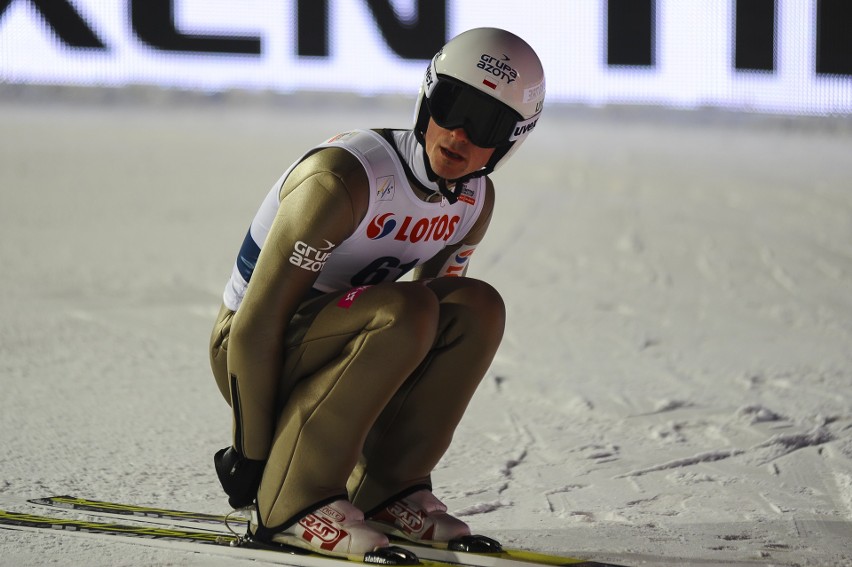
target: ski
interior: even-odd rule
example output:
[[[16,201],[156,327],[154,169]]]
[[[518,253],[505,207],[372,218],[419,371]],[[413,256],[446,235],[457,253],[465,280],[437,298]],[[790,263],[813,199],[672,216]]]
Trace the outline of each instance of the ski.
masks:
[[[216,535],[229,535],[234,538],[233,532],[246,531],[247,518],[236,515],[220,515],[135,505],[65,496],[53,496],[28,500],[32,504],[76,511],[96,516],[129,519],[139,522],[190,529]],[[566,557],[518,549],[503,548],[503,552],[483,554],[428,547],[401,540],[395,540],[392,544],[409,550],[424,560],[476,567],[559,567],[564,566],[587,567],[620,567],[613,564],[570,557]]]
[[[313,553],[296,547],[274,544],[264,544],[244,539],[233,535],[155,526],[144,526],[83,520],[30,514],[0,510],[0,528],[24,531],[56,530],[62,533],[92,538],[117,540],[146,546],[260,561],[297,567],[350,567],[356,562]],[[367,555],[364,564],[399,565],[409,565],[418,564],[424,567],[456,567],[437,562],[417,560],[402,550],[396,550],[400,553]]]

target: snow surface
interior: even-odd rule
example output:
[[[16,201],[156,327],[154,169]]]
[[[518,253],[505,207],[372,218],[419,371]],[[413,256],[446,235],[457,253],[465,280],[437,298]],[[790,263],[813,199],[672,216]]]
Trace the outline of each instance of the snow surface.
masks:
[[[490,281],[504,294],[509,310],[508,334],[434,479],[436,492],[475,529],[516,545],[636,565],[852,565],[852,128],[849,121],[760,117],[709,112],[550,107],[529,142],[496,177],[498,206],[490,234],[475,255],[471,275]],[[162,94],[162,100],[128,103],[108,92],[89,96],[30,97],[27,91],[0,99],[0,347],[1,499],[63,494],[212,512],[228,510],[210,464],[214,451],[230,442],[230,414],[208,371],[207,339],[224,284],[251,216],[271,183],[308,146],[347,128],[409,125],[411,101],[292,96],[213,99]],[[94,541],[57,533],[21,533],[0,530],[0,565],[242,565],[205,555]]]

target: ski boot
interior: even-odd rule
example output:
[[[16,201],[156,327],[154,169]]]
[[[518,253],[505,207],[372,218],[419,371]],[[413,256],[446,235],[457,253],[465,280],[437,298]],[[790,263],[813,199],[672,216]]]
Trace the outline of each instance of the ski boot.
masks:
[[[340,499],[318,508],[283,530],[275,531],[262,525],[256,508],[252,510],[249,527],[248,538],[254,542],[298,548],[323,555],[333,556],[366,563],[377,563],[385,565],[416,565],[419,561],[415,554],[407,550],[391,546],[386,535],[369,527],[365,522],[363,513],[346,500]]]
[[[481,535],[472,535],[469,526],[461,520],[447,513],[447,507],[428,489],[422,489],[397,500],[371,514],[367,520],[367,524],[392,537],[400,538],[421,545],[452,550],[482,553],[497,553],[503,550],[499,542]]]

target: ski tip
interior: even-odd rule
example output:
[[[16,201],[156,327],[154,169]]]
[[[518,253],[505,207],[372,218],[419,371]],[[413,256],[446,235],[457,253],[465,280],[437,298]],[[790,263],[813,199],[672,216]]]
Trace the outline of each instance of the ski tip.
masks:
[[[364,557],[364,563],[382,565],[420,565],[419,558],[412,552],[404,548],[397,546],[389,546],[387,547],[379,548],[371,552],[366,553]]]

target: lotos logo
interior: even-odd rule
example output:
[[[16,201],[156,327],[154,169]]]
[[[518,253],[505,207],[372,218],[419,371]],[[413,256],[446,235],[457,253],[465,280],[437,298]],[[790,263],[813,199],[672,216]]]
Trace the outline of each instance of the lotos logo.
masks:
[[[393,218],[393,213],[384,213],[386,214],[378,215],[372,219],[367,229],[366,233],[369,238],[374,240],[382,238],[386,236],[395,228],[397,223]]]
[[[442,270],[441,275],[450,276],[463,276],[468,261],[473,254],[476,248],[475,246],[463,246],[454,256],[450,258]]]
[[[428,218],[421,218],[416,220],[410,216],[406,216],[402,221],[397,231],[397,221],[392,213],[384,213],[373,218],[367,227],[366,234],[371,240],[377,240],[394,233],[394,239],[400,241],[408,241],[414,243],[422,241],[447,241],[452,237],[460,220],[458,215],[452,216],[444,215]]]

